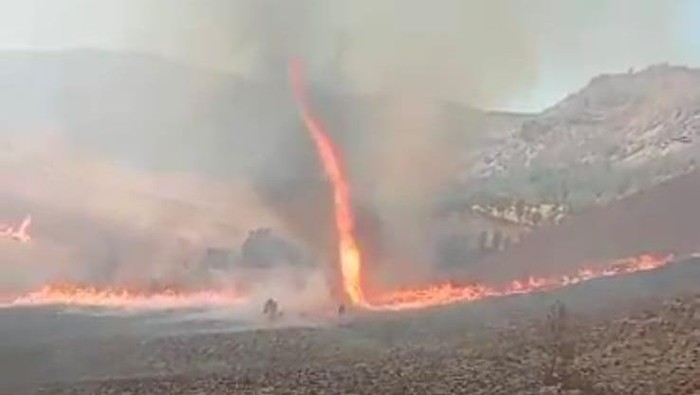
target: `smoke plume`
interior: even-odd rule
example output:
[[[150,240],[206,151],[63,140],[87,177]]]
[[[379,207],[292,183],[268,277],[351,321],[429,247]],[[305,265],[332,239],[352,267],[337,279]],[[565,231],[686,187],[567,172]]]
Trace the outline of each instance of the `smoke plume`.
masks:
[[[277,225],[312,249],[324,263],[332,264],[335,239],[331,225],[330,194],[312,145],[302,128],[286,78],[286,61],[291,57],[301,57],[311,81],[312,104],[342,151],[350,175],[358,216],[359,237],[375,265],[431,261],[432,253],[428,230],[435,201],[457,175],[463,145],[455,144],[483,131],[479,122],[450,124],[448,109],[455,109],[467,119],[483,115],[466,107],[496,108],[536,86],[554,84],[553,92],[570,92],[598,72],[620,70],[674,57],[669,23],[675,2],[628,0],[614,2],[581,0],[569,2],[503,0],[474,2],[455,0],[429,2],[416,0],[346,1],[202,0],[142,0],[102,2],[99,7],[69,0],[44,7],[34,33],[39,47],[91,47],[152,53],[185,62],[206,70],[170,64],[165,68],[157,59],[87,53],[34,70],[26,57],[13,58],[7,74],[14,81],[28,81],[32,89],[8,90],[0,118],[14,122],[22,103],[39,104],[49,114],[42,118],[29,111],[30,119],[42,119],[80,143],[96,146],[134,168],[189,172],[233,180],[256,192],[253,200],[249,190],[230,194],[232,203],[210,215],[246,216],[240,227]],[[120,15],[123,31],[99,34],[102,3],[111,3],[109,16]],[[183,228],[197,228],[189,217],[177,223]],[[28,100],[13,100],[18,93],[35,92]],[[149,206],[138,210],[145,218],[157,209]],[[165,261],[176,247],[165,247]]]

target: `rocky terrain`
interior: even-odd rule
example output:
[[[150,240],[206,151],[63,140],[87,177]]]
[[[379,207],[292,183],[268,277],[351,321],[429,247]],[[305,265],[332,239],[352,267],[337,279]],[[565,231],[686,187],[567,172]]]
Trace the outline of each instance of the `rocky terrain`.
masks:
[[[473,190],[475,181],[483,185],[480,194],[567,201],[577,207],[584,207],[592,203],[612,200],[631,192],[645,189],[660,181],[694,168],[700,140],[700,96],[697,89],[700,84],[700,71],[688,68],[659,65],[637,72],[598,76],[590,84],[552,107],[523,122],[504,135],[500,141],[482,150],[479,157],[465,172],[466,183]]]
[[[518,270],[523,275],[574,269],[578,267],[604,262],[614,259],[652,252],[657,253],[691,254],[698,251],[698,241],[697,236],[700,214],[696,208],[696,203],[700,197],[700,172],[695,171],[665,182],[645,191],[605,205],[593,207],[567,218],[559,224],[542,227],[526,235],[520,243],[500,253],[486,257],[470,268],[472,275],[482,275],[491,281],[512,276],[512,270]]]
[[[42,53],[4,51],[0,56],[0,79],[6,88],[0,95],[0,101],[9,104],[0,109],[0,127],[7,133],[24,135],[49,132],[67,136],[70,141],[147,169],[195,169],[219,176],[240,176],[271,160],[280,149],[299,150],[298,116],[285,86],[244,80],[236,76],[192,68],[153,56],[95,51],[74,51]],[[461,165],[450,178],[469,183],[470,191],[458,191],[470,199],[497,197],[523,198],[532,204],[559,199],[570,200],[579,206],[638,190],[694,166],[700,125],[699,70],[658,64],[643,70],[595,77],[588,85],[547,110],[532,115],[484,111],[445,102],[415,104],[430,109],[428,129],[413,132],[434,136],[430,141],[444,151],[443,162],[454,155]],[[330,86],[316,86],[318,110],[338,142],[342,145],[351,168],[357,167],[356,154],[372,152],[366,148],[381,144],[375,131],[381,127],[388,133],[403,127],[382,121],[392,110],[392,98],[380,96],[367,97],[333,93]],[[176,138],[179,144],[167,144]]]
[[[602,313],[600,309],[569,309],[566,304],[554,303],[550,309],[525,303],[487,303],[481,306],[399,315],[389,319],[361,318],[335,328],[315,329],[282,329],[231,334],[178,336],[137,343],[127,340],[103,343],[99,360],[111,361],[112,370],[127,360],[133,370],[126,369],[122,378],[84,380],[80,383],[45,385],[38,389],[17,388],[17,393],[66,394],[270,394],[340,393],[345,394],[454,394],[700,394],[700,295],[687,294],[660,302],[649,298]]]

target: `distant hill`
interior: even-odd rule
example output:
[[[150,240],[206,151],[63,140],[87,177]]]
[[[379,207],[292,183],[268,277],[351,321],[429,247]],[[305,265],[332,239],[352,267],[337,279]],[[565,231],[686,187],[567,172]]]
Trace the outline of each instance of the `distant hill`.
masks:
[[[147,169],[200,170],[222,174],[241,168],[253,153],[261,149],[251,137],[274,126],[273,120],[257,112],[264,93],[257,89],[246,88],[245,83],[233,76],[191,68],[156,57],[130,53],[122,54],[97,51],[68,51],[64,52],[0,52],[0,123],[4,133],[26,134],[29,130],[56,131],[73,143],[99,150],[121,162]],[[227,152],[238,161],[232,167],[221,161]],[[280,106],[270,101],[269,106],[280,110]]]
[[[90,148],[95,148],[119,161],[149,169],[202,171],[212,175],[233,177],[259,170],[261,163],[278,154],[280,149],[293,150],[301,133],[297,111],[287,86],[275,85],[280,79],[268,83],[247,81],[233,75],[189,67],[155,56],[133,53],[115,53],[92,50],[47,52],[0,51],[0,133],[26,134],[31,131],[57,131],[72,141]],[[332,132],[349,152],[378,134],[378,120],[386,105],[386,98],[350,96],[315,89],[316,106]],[[441,104],[440,129],[431,132],[462,135],[466,129],[482,131],[488,118],[479,111],[448,103]],[[497,117],[495,125],[498,130],[503,117]]]
[[[604,202],[635,191],[647,188],[663,180],[693,169],[700,150],[700,70],[660,64],[638,72],[598,76],[583,89],[511,130],[499,143],[479,151],[478,159],[464,173],[465,189],[480,191],[471,195],[520,197],[528,199],[563,200],[581,208],[596,201]]]
[[[101,151],[121,162],[150,169],[195,170],[222,177],[269,176],[272,161],[274,170],[303,167],[304,161],[293,157],[314,155],[299,128],[298,116],[286,86],[247,81],[233,75],[192,68],[154,56],[132,53],[85,51],[34,52],[4,51],[0,55],[0,132],[25,134],[31,131],[57,131],[78,143]],[[441,159],[461,162],[451,194],[443,200],[454,203],[505,197],[538,201],[567,200],[579,207],[627,194],[694,167],[700,129],[700,70],[662,65],[639,71],[595,77],[585,88],[541,113],[528,115],[485,112],[451,103],[433,103],[439,112],[430,132],[444,153]],[[343,147],[350,167],[355,169],[387,134],[383,118],[392,99],[381,96],[352,96],[318,88],[314,90],[315,104],[335,138]]]

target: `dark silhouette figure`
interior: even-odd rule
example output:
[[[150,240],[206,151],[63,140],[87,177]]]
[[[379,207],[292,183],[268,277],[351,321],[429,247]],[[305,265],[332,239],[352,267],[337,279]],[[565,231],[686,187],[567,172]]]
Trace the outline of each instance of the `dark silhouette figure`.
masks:
[[[274,300],[275,299],[269,298],[264,305],[263,310],[263,314],[267,316],[270,321],[272,321],[278,318],[281,314],[279,311],[278,303]]]

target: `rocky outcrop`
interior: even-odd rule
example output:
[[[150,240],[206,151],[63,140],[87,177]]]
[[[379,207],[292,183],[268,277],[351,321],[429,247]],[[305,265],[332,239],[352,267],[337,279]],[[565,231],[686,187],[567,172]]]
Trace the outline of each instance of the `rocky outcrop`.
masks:
[[[501,202],[485,205],[476,204],[471,207],[471,211],[493,221],[500,221],[526,228],[532,228],[546,224],[557,224],[562,221],[569,211],[569,209],[566,205],[554,203],[545,203],[533,204],[527,203],[521,200],[514,200],[510,202]]]
[[[526,121],[492,147],[483,147],[479,157],[465,173],[465,184],[474,192],[478,185],[486,189],[477,193],[517,197],[553,199],[571,201],[580,207],[603,201],[608,201],[622,195],[647,188],[657,183],[695,168],[695,160],[700,148],[700,71],[688,68],[659,65],[634,73],[605,75],[594,78],[589,85],[551,108]]]

